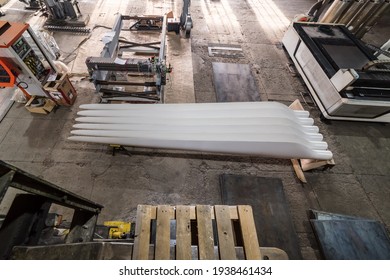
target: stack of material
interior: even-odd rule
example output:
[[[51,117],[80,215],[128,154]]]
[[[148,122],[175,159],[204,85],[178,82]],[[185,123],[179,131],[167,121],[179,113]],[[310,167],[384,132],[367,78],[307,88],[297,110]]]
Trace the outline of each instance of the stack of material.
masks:
[[[332,158],[332,153],[327,150],[327,143],[323,142],[323,138],[307,111],[295,111],[282,104],[275,102],[240,102],[238,103],[208,103],[186,104],[89,104],[79,106],[83,110],[78,112],[77,124],[72,127],[76,128],[71,133],[75,135],[68,138],[68,140],[129,146],[186,150],[219,153],[250,155],[277,158],[303,158],[327,160]]]

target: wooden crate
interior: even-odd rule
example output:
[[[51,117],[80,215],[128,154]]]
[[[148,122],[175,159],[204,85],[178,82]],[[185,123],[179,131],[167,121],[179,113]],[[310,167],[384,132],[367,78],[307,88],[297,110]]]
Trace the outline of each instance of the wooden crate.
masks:
[[[255,225],[251,206],[245,205],[231,206],[221,205],[211,206],[207,205],[185,206],[177,206],[161,205],[157,206],[139,205],[137,211],[135,238],[132,255],[132,259],[144,260],[148,259],[165,260],[173,259],[182,260],[198,259],[203,260],[221,259],[225,260],[246,259],[250,260],[267,259],[288,259],[287,254],[282,250],[274,248],[259,247]]]

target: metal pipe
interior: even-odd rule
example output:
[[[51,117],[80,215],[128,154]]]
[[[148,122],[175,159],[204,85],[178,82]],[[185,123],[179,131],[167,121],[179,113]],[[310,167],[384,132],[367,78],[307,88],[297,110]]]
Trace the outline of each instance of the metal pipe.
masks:
[[[348,29],[353,33],[356,33],[361,26],[362,26],[368,21],[372,14],[374,14],[381,4],[383,4],[384,0],[370,0],[362,7],[356,16],[352,18],[350,22],[347,25]]]
[[[343,24],[348,24],[351,20],[359,11],[366,2],[367,4],[367,0],[355,0],[351,5],[350,7],[338,21],[338,23]]]
[[[364,25],[363,25],[356,31],[355,36],[360,39],[361,38],[375,25],[383,14],[387,11],[389,11],[390,3],[390,1],[385,1],[387,2],[382,3],[372,16],[368,19]]]
[[[335,0],[323,17],[320,22],[323,23],[336,23],[337,21],[353,3],[353,1],[351,0]]]

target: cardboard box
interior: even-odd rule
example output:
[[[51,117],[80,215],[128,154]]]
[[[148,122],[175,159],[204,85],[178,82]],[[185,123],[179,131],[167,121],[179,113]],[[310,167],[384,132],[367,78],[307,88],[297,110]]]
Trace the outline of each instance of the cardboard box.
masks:
[[[65,106],[69,106],[73,105],[76,99],[77,95],[77,93],[70,81],[68,75],[59,74],[56,80],[48,82],[45,84],[44,88],[49,94],[52,99],[59,105]]]
[[[48,114],[53,110],[56,105],[56,104],[53,100],[45,98],[41,98],[34,96],[33,95],[25,105],[25,108],[31,112],[34,113],[44,114]],[[34,106],[33,101],[37,99],[41,99],[44,101],[43,105],[39,106]]]

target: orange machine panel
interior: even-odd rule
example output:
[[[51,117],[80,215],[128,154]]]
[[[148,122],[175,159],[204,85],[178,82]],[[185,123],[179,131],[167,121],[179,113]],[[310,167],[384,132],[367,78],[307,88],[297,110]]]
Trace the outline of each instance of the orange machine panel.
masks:
[[[15,84],[15,76],[12,72],[10,68],[0,59],[0,87],[13,87]]]
[[[26,23],[11,22],[5,21],[0,21],[0,48],[7,48],[11,46],[23,33],[25,31],[28,29],[29,25]]]

